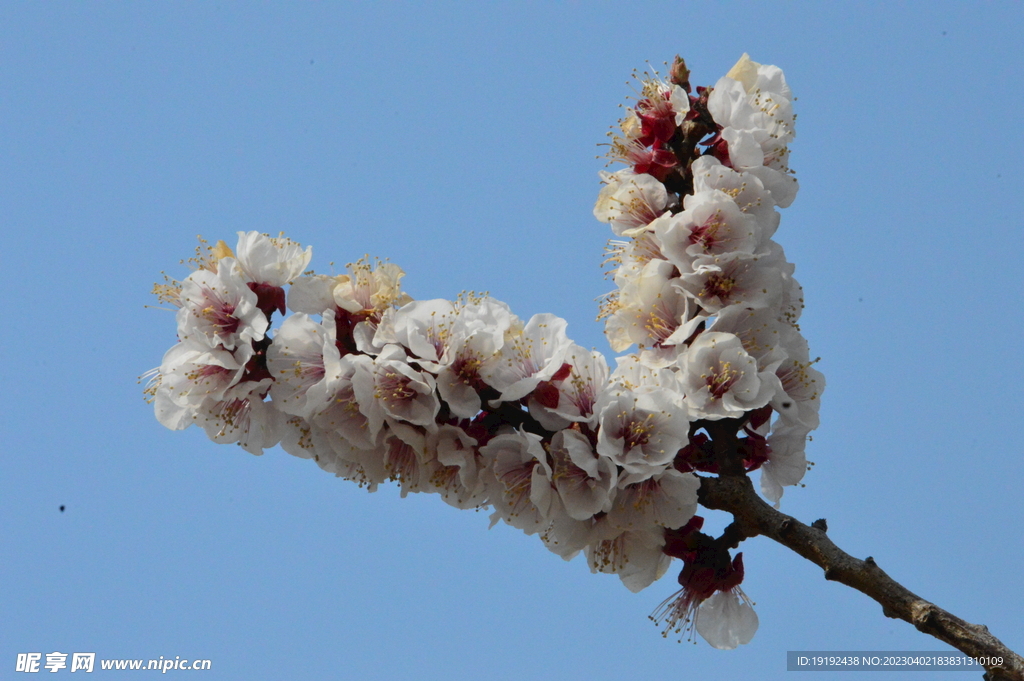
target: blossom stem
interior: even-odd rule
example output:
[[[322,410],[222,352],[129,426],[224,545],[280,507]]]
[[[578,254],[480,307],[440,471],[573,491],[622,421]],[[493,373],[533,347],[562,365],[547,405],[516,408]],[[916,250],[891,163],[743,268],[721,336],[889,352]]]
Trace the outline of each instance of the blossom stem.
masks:
[[[774,509],[757,495],[749,478],[745,475],[701,476],[701,484],[698,494],[700,503],[707,508],[729,512],[735,519],[728,532],[747,538],[760,535],[770,538],[792,550],[822,568],[826,579],[843,583],[865,594],[880,604],[886,616],[908,622],[919,630],[950,645],[971,657],[1002,660],[1000,664],[986,664],[985,681],[1024,681],[1024,660],[989,632],[986,626],[969,623],[913,593],[886,574],[871,557],[861,560],[853,557],[834,544],[823,529],[805,524]]]
[[[680,166],[675,172],[666,178],[665,184],[669,190],[678,193],[681,197],[693,193],[693,178],[691,166],[698,143],[716,130],[714,122],[707,110],[707,97],[708,91],[703,91],[694,106],[695,115],[693,119],[684,121],[680,128],[668,143],[671,150],[679,160]]]

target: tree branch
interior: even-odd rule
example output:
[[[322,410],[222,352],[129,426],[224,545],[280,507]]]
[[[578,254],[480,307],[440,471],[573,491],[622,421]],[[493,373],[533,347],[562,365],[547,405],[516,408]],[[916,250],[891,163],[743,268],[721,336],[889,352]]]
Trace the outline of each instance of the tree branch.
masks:
[[[986,681],[1024,681],[1024,660],[991,634],[985,626],[968,623],[911,592],[886,574],[871,557],[862,560],[852,557],[833,543],[823,529],[805,524],[772,508],[754,491],[750,478],[745,475],[725,475],[721,477],[702,477],[699,492],[700,504],[710,509],[727,511],[735,517],[729,533],[744,538],[763,535],[789,548],[822,568],[826,579],[840,582],[865,594],[880,604],[886,616],[901,619],[972,657],[979,658],[1001,658],[1001,664],[986,664]]]

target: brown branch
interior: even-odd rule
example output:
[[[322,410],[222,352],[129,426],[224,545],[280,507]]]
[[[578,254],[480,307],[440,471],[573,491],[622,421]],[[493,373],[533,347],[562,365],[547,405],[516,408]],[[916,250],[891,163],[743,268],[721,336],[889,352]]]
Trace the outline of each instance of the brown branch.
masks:
[[[985,664],[987,681],[1024,681],[1024,660],[991,634],[985,626],[968,623],[911,592],[886,574],[871,557],[862,560],[852,557],[834,544],[825,533],[824,522],[809,526],[772,508],[754,490],[750,479],[745,475],[728,475],[720,477],[702,477],[699,492],[700,503],[710,509],[728,511],[735,519],[729,530],[733,536],[748,537],[763,535],[789,548],[822,568],[826,579],[840,582],[860,591],[881,604],[885,616],[901,619],[974,658],[1001,658],[1002,664]]]

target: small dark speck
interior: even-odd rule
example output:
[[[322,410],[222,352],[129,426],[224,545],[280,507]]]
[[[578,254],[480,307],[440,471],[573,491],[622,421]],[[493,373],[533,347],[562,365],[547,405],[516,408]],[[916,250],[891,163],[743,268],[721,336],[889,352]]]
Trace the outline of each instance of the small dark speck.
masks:
[[[314,64],[314,60],[312,58],[309,62],[311,65]]]
[[[61,505],[59,508],[59,509],[62,514],[65,510],[65,505]]]
[[[1001,178],[1001,174],[997,174],[997,178]]]
[[[946,31],[942,31],[942,35],[945,35],[943,36],[947,35],[947,32]]]
[[[863,302],[863,298],[859,298],[858,300],[859,302]]]

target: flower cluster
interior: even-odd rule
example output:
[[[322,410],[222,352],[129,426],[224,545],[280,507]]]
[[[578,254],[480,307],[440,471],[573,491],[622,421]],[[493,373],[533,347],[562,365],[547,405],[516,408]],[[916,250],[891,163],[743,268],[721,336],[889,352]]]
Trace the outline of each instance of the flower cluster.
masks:
[[[674,396],[685,405],[685,417],[692,421],[687,444],[674,459],[676,469],[720,473],[722,464],[709,437],[709,423],[735,423],[745,471],[761,468],[761,492],[777,505],[784,486],[799,483],[807,466],[803,450],[809,431],[818,426],[818,406],[825,379],[814,367],[797,323],[803,307],[802,291],[781,248],[772,238],[779,224],[778,210],[793,202],[798,184],[786,165],[795,128],[791,93],[780,68],[753,63],[746,55],[713,88],[691,88],[685,63],[677,58],[667,79],[644,73],[636,106],[629,108],[612,137],[609,159],[627,163],[626,169],[602,173],[603,185],[593,213],[624,240],[612,241],[608,252],[617,289],[604,299],[601,314],[612,349],[620,352],[637,345],[632,360],[649,371],[661,371],[660,386],[675,386]],[[756,618],[738,587],[737,572],[719,569],[719,586],[710,591],[692,586],[698,555],[710,555],[721,565],[730,566],[727,552],[708,551],[674,553],[686,563],[680,580],[684,587],[678,603],[661,610],[672,630],[682,620],[717,645],[731,647],[748,641],[756,628]],[[717,614],[698,618],[697,607]]]
[[[790,91],[779,68],[757,64],[745,55],[713,89],[699,88],[691,95],[686,66],[677,58],[670,82],[651,75],[642,80],[642,98],[618,125],[625,137],[613,136],[611,158],[622,159],[618,149],[629,146],[658,152],[668,173],[657,177],[643,162],[613,173],[602,173],[604,184],[593,213],[628,241],[612,241],[609,250],[617,290],[606,297],[601,312],[612,349],[621,352],[637,344],[634,361],[652,370],[666,370],[679,382],[691,420],[744,419],[749,470],[762,467],[762,492],[777,503],[784,485],[797,484],[805,468],[802,449],[808,433],[818,425],[818,406],[825,379],[815,368],[797,323],[803,308],[803,294],[780,245],[771,239],[780,223],[777,208],[791,204],[798,185],[785,164],[794,130]],[[700,455],[706,441],[693,440],[687,460],[696,471],[719,472]]]
[[[396,481],[402,492],[434,492],[454,508],[492,508],[491,518],[538,536],[548,549],[567,560],[583,553],[592,571],[615,574],[634,592],[664,575],[674,557],[684,562],[680,591],[655,613],[671,630],[697,632],[718,648],[749,642],[758,622],[739,586],[743,573],[741,555],[732,560],[723,542],[704,535],[696,512],[701,473],[742,474],[761,467],[762,492],[774,502],[803,476],[805,436],[816,424],[822,376],[813,369],[797,325],[803,296],[781,249],[772,239],[780,208],[791,202],[797,185],[784,165],[793,131],[790,95],[780,70],[743,60],[713,88],[691,93],[685,65],[678,59],[669,82],[649,76],[611,145],[610,157],[630,166],[605,176],[595,215],[626,240],[612,246],[617,289],[604,304],[607,336],[614,350],[639,349],[609,365],[601,354],[571,342],[563,318],[541,313],[524,322],[503,303],[485,295],[464,294],[456,300],[414,301],[401,290],[402,270],[393,264],[360,260],[336,277],[306,272],[312,252],[282,237],[240,232],[236,246],[201,247],[189,277],[156,287],[160,299],[177,307],[177,343],[165,355],[147,389],[160,424],[176,430],[198,423],[215,442],[236,443],[255,455],[275,445],[372,491],[385,481]],[[724,458],[716,442],[723,432],[737,442],[738,460]]]
[[[631,590],[641,590],[663,574],[672,558],[663,553],[663,529],[683,526],[696,512],[698,478],[673,466],[676,454],[687,445],[689,421],[672,377],[628,361],[611,373],[603,355],[570,342],[564,320],[549,314],[536,315],[524,323],[500,300],[469,294],[455,300],[412,301],[399,287],[403,272],[394,264],[357,262],[342,276],[301,274],[311,255],[294,244],[254,233],[240,233],[235,252],[221,242],[196,261],[199,267],[181,283],[160,286],[161,298],[178,306],[178,343],[166,354],[149,387],[159,422],[174,430],[198,423],[215,442],[236,442],[255,455],[275,445],[372,490],[385,481],[396,481],[403,492],[435,492],[456,508],[493,507],[492,522],[501,521],[541,538],[549,549],[568,560],[583,551],[594,571],[616,573]],[[272,312],[291,310],[271,336],[269,329]]]

